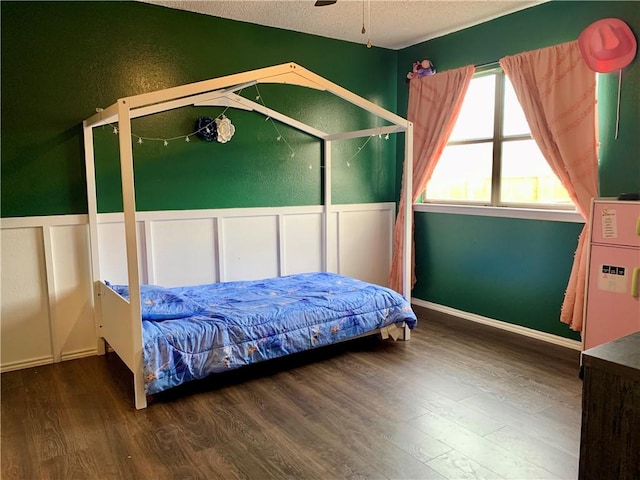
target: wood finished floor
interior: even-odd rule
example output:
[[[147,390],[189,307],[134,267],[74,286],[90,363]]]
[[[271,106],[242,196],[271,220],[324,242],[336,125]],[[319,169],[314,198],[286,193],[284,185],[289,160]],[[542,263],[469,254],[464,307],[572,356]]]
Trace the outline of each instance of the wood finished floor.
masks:
[[[3,374],[1,380],[1,479],[190,479],[336,479],[351,478],[394,479],[488,478],[535,479],[577,479],[582,384],[578,377],[579,352],[417,308],[421,320],[410,342],[384,342],[369,338],[249,367],[157,395],[147,410],[137,411],[133,408],[132,376],[114,353]]]

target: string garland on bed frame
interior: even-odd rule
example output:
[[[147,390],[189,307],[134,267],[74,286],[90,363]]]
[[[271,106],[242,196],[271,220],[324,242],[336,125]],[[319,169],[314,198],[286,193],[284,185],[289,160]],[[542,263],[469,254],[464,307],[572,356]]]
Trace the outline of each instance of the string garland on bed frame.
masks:
[[[164,147],[168,147],[170,142],[183,139],[187,143],[191,143],[191,137],[198,136],[202,134],[209,134],[211,130],[215,128],[217,120],[226,118],[226,114],[230,107],[225,107],[223,111],[214,118],[204,117],[199,118],[196,126],[199,126],[201,120],[205,119],[206,123],[190,133],[173,137],[148,137],[137,134],[131,130],[131,137],[137,139],[136,144],[143,145],[145,141],[154,142],[163,142]],[[295,158],[295,151],[284,135],[281,132],[276,123],[270,116],[266,116],[264,120],[269,121],[277,134],[276,141],[282,141],[286,145],[290,152],[290,158]],[[350,169],[352,160],[361,153],[365,146],[377,135],[372,134],[358,147],[353,155],[346,160],[346,166]],[[258,101],[266,108],[268,108],[256,83],[255,87],[257,94],[254,98]],[[107,126],[111,127],[114,135],[119,135],[118,126],[108,122]],[[380,134],[376,136],[380,139],[389,140],[389,132],[384,135]],[[95,111],[99,113],[105,109],[98,107]],[[314,168],[310,163],[308,169]],[[243,92],[239,89],[238,94]]]

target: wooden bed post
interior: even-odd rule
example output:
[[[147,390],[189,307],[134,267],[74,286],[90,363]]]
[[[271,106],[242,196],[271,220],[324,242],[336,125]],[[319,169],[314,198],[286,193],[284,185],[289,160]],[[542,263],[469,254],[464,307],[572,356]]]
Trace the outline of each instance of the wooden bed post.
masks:
[[[86,177],[89,227],[89,247],[91,259],[91,270],[93,309],[94,321],[97,338],[97,355],[105,355],[106,347],[102,332],[100,300],[98,282],[100,278],[99,252],[98,247],[97,192],[96,188],[95,167],[94,147],[93,138],[93,128],[84,120],[83,127]]]
[[[129,323],[131,331],[133,352],[132,351],[133,365],[135,404],[137,409],[146,408],[147,404],[144,386],[144,370],[142,344],[142,330],[140,296],[140,286],[138,256],[136,214],[134,180],[133,157],[131,139],[131,120],[129,103],[127,98],[118,100],[118,118],[121,173],[124,220],[128,276],[130,311]]]
[[[331,211],[331,171],[332,149],[332,142],[328,140],[324,140],[324,158],[323,181],[324,185],[323,198],[324,209],[323,220],[323,231],[324,235],[323,242],[324,257],[323,262],[324,272],[334,271],[339,272],[339,265],[335,265],[333,269],[334,253],[331,248],[335,241],[332,222]]]
[[[405,323],[402,328],[402,333],[400,339],[400,340],[405,341],[409,341],[410,339],[410,334],[411,330],[407,324]]]
[[[408,301],[411,302],[412,272],[411,270],[412,262],[413,216],[413,190],[413,126],[412,122],[408,122],[405,135],[404,183],[405,199],[405,214],[403,256],[403,294]]]

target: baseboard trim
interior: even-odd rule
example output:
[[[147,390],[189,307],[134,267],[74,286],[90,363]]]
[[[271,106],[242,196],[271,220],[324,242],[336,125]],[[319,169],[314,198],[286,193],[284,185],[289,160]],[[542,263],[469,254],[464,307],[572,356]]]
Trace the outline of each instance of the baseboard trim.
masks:
[[[55,363],[52,355],[47,356],[39,357],[23,360],[11,362],[4,364],[0,366],[0,373],[2,373],[36,367]]]
[[[57,363],[59,362],[54,362],[54,358],[51,356],[46,356],[12,362],[7,363],[0,366],[0,373],[8,372]],[[61,354],[61,361],[67,361],[97,355],[97,348],[91,349],[83,349],[69,352]]]
[[[65,361],[77,359],[91,356],[95,356],[98,354],[96,348],[90,348],[88,349],[84,349],[63,353],[61,357],[61,361]]]
[[[564,347],[580,351],[582,350],[582,342],[573,340],[521,326],[512,324],[471,313],[459,310],[417,298],[411,298],[412,304],[429,309],[461,318],[467,320],[486,325],[533,338]]]

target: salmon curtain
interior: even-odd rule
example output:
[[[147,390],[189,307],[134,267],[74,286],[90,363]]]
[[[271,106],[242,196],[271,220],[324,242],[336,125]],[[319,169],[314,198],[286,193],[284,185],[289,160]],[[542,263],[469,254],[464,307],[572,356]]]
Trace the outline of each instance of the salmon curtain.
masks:
[[[447,71],[430,76],[410,80],[407,119],[413,123],[413,201],[423,192],[446,145],[461,109],[462,103],[472,77],[476,68],[472,65]],[[398,214],[395,225],[394,233],[393,256],[389,281],[390,288],[403,293],[402,283],[404,254],[402,246],[404,241],[405,195],[405,181],[403,172],[402,190]],[[411,243],[412,287],[415,283],[413,241]]]
[[[572,330],[581,331],[585,290],[586,261],[590,228],[589,217],[591,199],[598,195],[597,128],[596,115],[596,74],[588,68],[581,55],[577,40],[550,47],[501,58],[500,64],[513,85],[516,95],[523,109],[533,137],[545,158],[570,195],[578,210],[585,220],[585,226],[579,236],[573,264],[559,319],[569,325]]]

